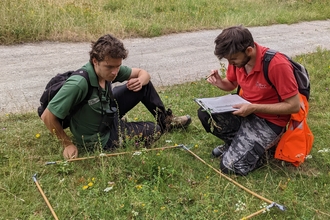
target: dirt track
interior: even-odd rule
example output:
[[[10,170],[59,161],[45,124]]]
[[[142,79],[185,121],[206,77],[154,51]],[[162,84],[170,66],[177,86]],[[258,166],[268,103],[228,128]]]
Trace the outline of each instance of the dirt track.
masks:
[[[78,69],[89,60],[88,54],[90,47],[90,43],[58,43],[42,42],[44,43],[18,45],[14,46],[0,46],[0,60],[2,69],[0,75],[0,114],[12,112],[35,110],[38,105],[38,101],[45,85],[51,77],[57,73]],[[213,54],[214,39],[222,30],[204,31],[171,35],[153,38],[124,39],[125,46],[129,51],[129,58],[124,61],[124,65],[146,69],[151,74],[153,83],[156,87],[183,83],[200,79],[206,76],[210,70],[219,67],[219,62]],[[330,50],[330,20],[322,21],[305,22],[291,25],[278,25],[249,28],[254,36],[255,41],[263,45],[280,51],[292,56],[315,51],[318,47]]]

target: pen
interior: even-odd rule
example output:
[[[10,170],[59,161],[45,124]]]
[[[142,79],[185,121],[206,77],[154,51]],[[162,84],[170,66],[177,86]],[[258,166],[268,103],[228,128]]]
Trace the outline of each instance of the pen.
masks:
[[[207,79],[213,75],[213,73],[209,74],[209,75],[204,78]]]

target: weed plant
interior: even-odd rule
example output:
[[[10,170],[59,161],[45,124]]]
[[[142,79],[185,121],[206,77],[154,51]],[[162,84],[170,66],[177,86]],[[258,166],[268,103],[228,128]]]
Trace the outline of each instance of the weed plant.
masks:
[[[0,219],[52,219],[51,213],[31,177],[36,174],[39,183],[59,219],[238,219],[248,216],[269,205],[231,183],[204,164],[187,151],[181,148],[147,151],[141,146],[136,146],[135,142],[127,143],[125,148],[120,148],[110,153],[127,152],[124,156],[100,157],[101,151],[87,152],[81,149],[79,157],[96,156],[96,158],[73,162],[64,162],[62,158],[62,147],[46,128],[35,112],[30,113],[2,115],[0,119],[0,202]],[[330,52],[319,50],[315,53],[298,56],[294,59],[306,66],[309,71],[312,84],[310,103],[309,124],[315,136],[315,142],[309,158],[301,166],[296,168],[289,164],[283,164],[279,161],[271,160],[263,167],[245,176],[229,176],[234,180],[263,197],[287,207],[287,211],[283,212],[273,207],[268,212],[257,215],[254,219],[329,219],[328,207],[330,206],[330,147],[328,139],[330,128],[329,100],[330,92],[329,66]],[[214,146],[221,144],[220,140],[205,132],[196,115],[198,106],[192,99],[200,97],[211,97],[225,94],[203,80],[160,89],[159,93],[165,104],[172,109],[177,115],[188,114],[192,115],[193,121],[186,131],[176,130],[163,136],[150,147],[155,148],[183,144],[214,168],[219,169],[219,160],[210,158],[210,153]],[[153,120],[148,112],[141,104],[126,116],[129,121]],[[48,161],[58,161],[57,164],[45,165]]]
[[[330,3],[326,0],[291,0],[285,1],[279,0],[179,0],[158,1],[154,0],[82,0],[76,1],[68,0],[0,0],[0,44],[13,44],[48,40],[53,41],[91,41],[106,33],[112,33],[121,39],[132,37],[152,37],[172,33],[221,28],[241,24],[248,27],[253,26],[277,24],[288,24],[305,21],[330,19]]]

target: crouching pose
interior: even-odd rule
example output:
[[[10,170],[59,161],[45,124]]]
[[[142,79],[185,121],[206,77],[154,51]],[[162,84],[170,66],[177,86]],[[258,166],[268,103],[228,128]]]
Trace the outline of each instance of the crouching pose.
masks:
[[[233,173],[244,175],[257,168],[264,162],[261,159],[267,150],[275,146],[283,133],[290,118],[290,114],[298,112],[300,108],[300,102],[298,92],[298,88],[291,65],[284,55],[277,53],[269,64],[269,68],[268,75],[276,90],[270,86],[264,76],[263,69],[263,57],[268,48],[261,46],[255,42],[249,30],[241,26],[234,26],[223,30],[215,39],[215,49],[214,53],[219,60],[225,58],[229,63],[226,76],[222,78],[219,74],[217,70],[211,70],[211,76],[206,80],[223,91],[231,91],[240,86],[243,91],[242,97],[252,104],[241,104],[234,106],[237,110],[229,113],[213,114],[212,117],[205,111],[201,107],[198,111],[198,116],[205,130],[220,138],[225,144],[216,147],[211,153],[217,157],[221,156],[220,169],[225,173]]]

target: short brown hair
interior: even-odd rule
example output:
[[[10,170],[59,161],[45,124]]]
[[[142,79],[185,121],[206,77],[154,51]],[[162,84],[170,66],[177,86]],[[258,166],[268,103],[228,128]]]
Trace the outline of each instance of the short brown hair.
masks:
[[[112,58],[119,58],[126,59],[128,55],[128,51],[125,48],[123,44],[120,40],[109,34],[106,34],[98,39],[96,42],[92,42],[91,46],[92,48],[89,54],[90,54],[90,60],[91,64],[94,57],[97,61],[102,61],[104,60],[106,56],[108,56]]]
[[[219,60],[226,56],[227,56],[240,52],[244,52],[248,46],[254,47],[254,41],[252,35],[249,30],[241,25],[239,26],[234,26],[224,29],[216,38],[214,42],[215,44],[215,48],[214,53],[218,58]]]

